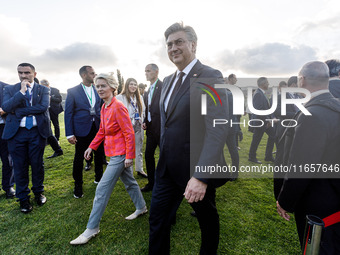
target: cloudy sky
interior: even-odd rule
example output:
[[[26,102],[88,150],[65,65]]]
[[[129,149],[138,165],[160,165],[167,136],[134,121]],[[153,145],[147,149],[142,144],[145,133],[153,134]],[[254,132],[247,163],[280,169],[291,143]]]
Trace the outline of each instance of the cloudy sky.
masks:
[[[292,0],[280,1],[260,0],[256,1],[248,0],[231,1],[227,0],[187,0],[158,1],[148,0],[115,1],[103,0],[91,1],[87,0],[49,1],[38,0],[26,1],[18,0],[14,1],[0,0],[0,81],[12,84],[18,82],[16,67],[20,62],[29,62],[35,65],[38,79],[48,79],[52,85],[63,92],[81,82],[77,71],[83,65],[92,65],[97,73],[120,70],[124,78],[134,77],[139,82],[146,83],[144,72],[145,65],[153,62],[159,66],[161,79],[175,71],[173,64],[168,60],[163,36],[165,29],[175,22],[181,21],[195,28],[198,37],[198,45],[197,56],[202,62],[220,70],[225,77],[230,73],[236,73],[238,77],[286,77],[296,74],[301,66],[308,61],[340,58],[340,4],[338,0]]]

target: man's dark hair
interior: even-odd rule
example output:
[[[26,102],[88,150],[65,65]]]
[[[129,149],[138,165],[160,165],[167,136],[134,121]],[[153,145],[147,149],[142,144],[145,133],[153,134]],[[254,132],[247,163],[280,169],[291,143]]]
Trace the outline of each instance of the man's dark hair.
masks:
[[[87,73],[87,68],[93,68],[91,66],[85,65],[86,66],[82,66],[79,70],[79,73],[80,77],[83,73]]]
[[[166,41],[171,33],[172,34],[181,31],[185,32],[189,41],[197,42],[197,36],[194,29],[190,26],[184,26],[182,22],[180,23],[175,23],[168,28],[165,32],[164,34],[165,36]]]
[[[291,87],[292,84],[297,84],[297,76],[291,76],[288,80],[287,84],[289,88],[290,87]]]
[[[138,86],[138,88],[140,88],[145,89],[146,87],[146,85],[142,83],[141,82]]]
[[[279,87],[286,87],[287,85],[288,84],[284,81],[282,81],[279,83]]]
[[[35,68],[32,64],[28,63],[22,63],[17,66],[19,67],[30,67],[35,73]]]
[[[324,63],[326,63],[329,69],[329,76],[332,77],[337,77],[339,76],[340,68],[340,60],[336,59],[330,59],[332,60],[328,60]]]
[[[228,77],[228,80],[230,80],[234,77],[236,76],[236,75],[232,73],[232,75],[231,73]]]
[[[157,65],[152,63],[148,65],[150,65],[152,69],[152,70],[159,71],[159,69]]]
[[[259,79],[258,77],[257,83],[258,87],[262,86],[263,85],[267,82],[268,82],[268,79],[265,77],[260,77]]]

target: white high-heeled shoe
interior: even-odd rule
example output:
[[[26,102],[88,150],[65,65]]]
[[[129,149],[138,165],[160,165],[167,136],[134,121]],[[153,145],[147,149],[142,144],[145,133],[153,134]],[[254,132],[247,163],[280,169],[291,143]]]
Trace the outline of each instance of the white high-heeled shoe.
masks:
[[[132,214],[125,218],[127,220],[133,220],[140,216],[141,215],[142,215],[148,212],[146,205],[143,209],[137,210]]]
[[[82,234],[75,239],[70,242],[71,245],[78,245],[87,244],[85,243],[89,242],[89,240],[96,236],[100,231],[101,230],[97,230],[99,231],[93,234],[89,237],[86,237]]]

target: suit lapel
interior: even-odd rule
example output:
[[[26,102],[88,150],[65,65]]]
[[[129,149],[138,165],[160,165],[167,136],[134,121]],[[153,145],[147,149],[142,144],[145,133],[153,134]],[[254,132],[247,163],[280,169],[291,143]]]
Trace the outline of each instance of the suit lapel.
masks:
[[[3,95],[3,91],[5,86],[6,85],[0,82],[0,106],[2,105]]]
[[[163,82],[163,87],[160,100],[160,108],[161,112],[165,114],[165,108],[164,106],[165,100],[167,97],[172,84],[175,78],[176,72],[175,73],[170,76],[172,77],[168,77],[170,78],[165,81],[167,82]]]
[[[155,86],[151,100],[150,108],[155,104],[154,101],[157,101],[153,99],[157,98],[158,95],[160,90],[159,89],[159,80],[158,80]],[[147,99],[148,101],[149,92],[148,90]]]
[[[99,105],[99,109],[101,105],[101,97],[100,99],[99,95],[96,90],[94,86],[91,85],[94,91],[95,96],[96,100],[96,101],[95,108],[96,106],[97,105]],[[99,101],[99,104],[97,104],[98,103]]]
[[[262,90],[258,88],[259,92],[260,93],[261,93],[263,100],[266,104],[267,105],[267,109],[270,109],[269,101],[265,94]]]
[[[192,85],[194,81],[190,79],[195,79],[199,77],[200,71],[202,67],[202,65],[198,60],[197,62],[193,67],[187,76],[179,89],[177,94],[172,103],[168,112],[167,117],[169,118],[174,110],[178,102],[183,95],[189,90],[190,86],[191,83]],[[169,84],[171,85],[173,82],[173,81]]]
[[[91,106],[89,102],[88,98],[85,92],[82,84],[79,84],[78,91],[79,89],[79,96],[81,96],[86,103],[87,103],[90,108]]]
[[[34,83],[34,86],[32,92],[32,105],[35,105],[37,102],[40,96],[40,91],[41,89],[39,85],[40,84]]]
[[[328,93],[326,93],[315,97],[309,100],[304,106],[306,108],[312,105],[317,104],[319,103],[317,102],[321,100],[325,100],[327,101],[333,97]],[[300,114],[302,114],[301,110],[298,110],[293,117],[294,120],[297,120],[299,118]],[[283,139],[290,128],[288,126],[284,131],[284,132],[279,140],[280,143],[282,139]],[[293,125],[293,122],[290,122],[289,125]]]

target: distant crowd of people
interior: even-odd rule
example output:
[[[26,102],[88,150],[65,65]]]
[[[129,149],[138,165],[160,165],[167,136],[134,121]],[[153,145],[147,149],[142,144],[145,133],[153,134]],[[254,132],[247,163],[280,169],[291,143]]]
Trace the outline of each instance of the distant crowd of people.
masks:
[[[92,66],[86,65],[78,69],[82,82],[68,90],[64,109],[61,105],[62,99],[58,89],[51,87],[48,80],[37,80],[35,67],[29,63],[19,63],[17,70],[20,82],[13,86],[0,82],[0,151],[2,163],[2,186],[7,198],[18,197],[21,212],[28,213],[33,209],[30,199],[29,178],[29,165],[32,172],[32,189],[37,205],[42,206],[48,201],[44,195],[44,169],[43,158],[46,141],[55,152],[47,158],[57,157],[64,154],[59,142],[60,134],[58,115],[64,110],[66,138],[75,148],[73,163],[74,198],[79,199],[83,197],[83,170],[89,170],[93,158],[95,175],[94,182],[97,186],[92,209],[85,231],[69,243],[73,245],[83,245],[99,233],[99,224],[116,182],[121,179],[136,209],[126,220],[132,220],[150,211],[149,254],[170,254],[170,226],[176,223],[176,212],[184,197],[193,208],[192,214],[197,218],[201,232],[201,243],[200,254],[217,254],[219,240],[219,216],[216,205],[216,189],[229,181],[235,181],[239,176],[239,143],[243,138],[240,122],[241,116],[234,114],[233,107],[237,100],[229,90],[212,87],[216,84],[226,83],[235,87],[238,79],[234,73],[223,79],[221,72],[203,64],[196,58],[197,36],[193,28],[177,22],[168,28],[164,34],[169,58],[178,70],[161,81],[158,77],[159,67],[152,63],[145,67],[146,78],[150,83],[149,89],[145,92],[146,85],[137,83],[134,78],[127,79],[122,91],[118,95],[118,84],[112,73],[97,74]],[[252,99],[253,108],[263,111],[269,111],[277,98],[277,108],[272,114],[253,114],[246,106],[251,122],[252,141],[249,150],[249,162],[262,165],[257,156],[257,149],[265,132],[268,136],[264,160],[278,166],[323,164],[330,168],[340,163],[340,92],[340,60],[330,60],[325,62],[315,61],[306,63],[297,74],[278,84],[278,94],[276,99],[266,96],[270,81],[265,77],[259,77]],[[340,254],[340,216],[335,216],[340,210],[340,178],[313,178],[309,175],[298,179],[294,171],[286,173],[280,172],[274,173],[274,192],[278,214],[286,220],[290,219],[288,212],[294,212],[301,246],[304,247],[304,234],[307,215],[314,215],[322,219],[332,217],[338,219],[325,226],[320,245],[320,254]],[[312,98],[302,106],[312,114],[307,116],[294,104],[287,104],[285,113],[281,112],[282,89],[287,88],[304,88]],[[227,165],[223,151],[225,145],[227,145],[235,171],[222,177],[208,176],[193,170],[193,166]],[[207,88],[212,88],[223,107],[217,107],[213,97],[207,97],[207,114],[201,114],[201,99]],[[140,188],[133,174],[133,158],[136,174],[148,179],[147,186]],[[211,119],[231,119],[236,125],[212,125]],[[297,93],[289,92],[284,95],[288,101],[306,97]],[[151,205],[147,206],[142,193],[152,191]],[[286,127],[280,124],[282,120],[296,121],[297,125]],[[144,130],[146,134],[145,165],[143,167],[143,156]],[[159,146],[159,161],[155,163],[155,152]],[[277,151],[273,157],[274,143]],[[54,127],[54,135],[51,129],[51,121]]]

